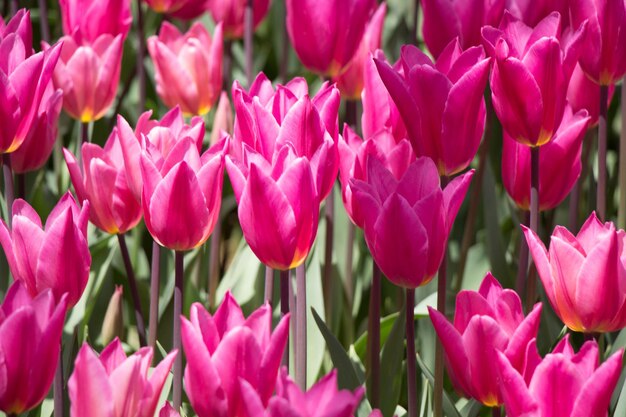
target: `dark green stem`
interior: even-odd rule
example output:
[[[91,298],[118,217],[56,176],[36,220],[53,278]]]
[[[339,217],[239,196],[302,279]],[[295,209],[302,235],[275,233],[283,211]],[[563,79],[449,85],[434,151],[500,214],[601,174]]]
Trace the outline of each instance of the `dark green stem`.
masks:
[[[149,346],[153,348],[153,352],[156,348],[156,344],[158,333],[158,312],[159,300],[160,278],[160,245],[155,241],[153,241],[152,248],[151,270],[150,297],[149,335]]]
[[[59,351],[58,365],[56,369],[55,374],[53,385],[54,416],[55,417],[64,417],[64,391],[63,368],[63,349],[62,342],[58,342],[61,344]]]
[[[211,310],[215,310],[216,306],[216,294],[219,280],[220,270],[220,249],[222,225],[220,217],[218,218],[213,231],[210,242],[209,265],[209,281],[208,285],[209,291],[209,303]]]
[[[138,45],[136,69],[139,87],[139,101],[138,105],[140,114],[144,111],[145,107],[146,93],[146,87],[144,66],[145,50],[146,49],[145,40],[143,14],[143,4],[142,0],[136,0],[137,10],[137,31]]]
[[[405,305],[406,323],[406,332],[407,366],[406,365],[407,374],[408,417],[417,417],[418,413],[417,407],[416,366],[415,332],[414,327],[415,289],[406,289],[406,301]]]
[[[174,301],[173,328],[173,347],[178,353],[174,363],[173,394],[173,408],[178,411],[182,403],[182,388],[183,366],[183,356],[181,334],[181,320],[183,301],[184,256],[184,252],[175,251],[175,278]]]
[[[516,281],[516,291],[522,299],[526,291],[526,281],[528,274],[529,248],[527,244],[526,239],[523,233],[521,233],[520,238],[519,253],[517,274]],[[530,211],[523,211],[523,217],[524,215],[523,224],[524,226],[528,227],[530,222]]]
[[[296,325],[297,329],[296,336],[296,362],[295,366],[296,370],[296,382],[303,391],[306,391],[307,371],[307,316],[306,281],[306,273],[304,262],[296,268],[296,285],[297,297],[296,306],[297,310],[296,319]]]
[[[40,15],[40,23],[42,40],[49,44],[50,44],[50,31],[48,22],[48,18],[47,1],[45,0],[38,0],[39,9]]]
[[[12,170],[11,165],[11,159],[10,154],[4,153],[3,156],[3,163],[4,185],[4,189],[5,199],[7,211],[7,223],[11,228],[12,222],[12,209],[14,198],[14,187]]]
[[[539,233],[539,208],[540,204],[539,197],[540,154],[540,147],[531,147],[531,182],[530,205],[530,229],[536,233]],[[526,302],[527,309],[534,304],[536,297],[536,278],[533,272],[529,272],[527,281]]]
[[[326,199],[325,208],[326,229],[325,248],[323,284],[323,290],[325,303],[326,317],[326,322],[331,324],[332,320],[333,307],[332,298],[334,281],[332,278],[332,258],[333,250],[334,228],[334,185]]]
[[[132,266],[129,253],[124,234],[122,233],[117,234],[119,245],[127,275],[128,282],[131,290],[131,296],[133,301],[137,328],[140,344],[142,346],[146,346],[145,319],[144,321],[143,313],[135,276]]]
[[[598,130],[598,172],[597,195],[597,199],[596,203],[598,216],[601,221],[604,221],[606,216],[606,192],[607,170],[606,160],[607,154],[607,138],[608,86],[602,85],[600,87],[600,106]]]
[[[245,51],[246,73],[248,87],[250,87],[253,81],[254,64],[253,57],[253,36],[254,32],[253,11],[253,0],[247,0],[244,17],[244,45]]]
[[[370,292],[368,319],[367,361],[369,368],[369,401],[373,409],[380,407],[380,325],[381,281],[381,272],[374,260],[372,260],[372,284]]]

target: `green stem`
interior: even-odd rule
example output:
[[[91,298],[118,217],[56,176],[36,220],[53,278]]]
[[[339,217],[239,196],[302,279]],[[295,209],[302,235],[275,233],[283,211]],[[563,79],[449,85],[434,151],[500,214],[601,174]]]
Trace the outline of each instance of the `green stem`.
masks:
[[[54,417],[64,417],[64,392],[63,369],[63,349],[62,342],[59,342],[61,345],[59,352],[58,364],[55,373],[54,381],[53,385],[54,411]]]
[[[624,77],[621,87],[621,129],[619,154],[619,188],[620,192],[618,212],[618,226],[621,230],[626,228],[626,77]]]
[[[146,346],[145,320],[144,319],[138,290],[134,272],[132,266],[129,253],[124,234],[122,233],[117,234],[117,235],[120,248],[127,275],[128,282],[131,290],[131,296],[133,301],[137,328],[140,344],[142,346]]]
[[[11,165],[11,159],[10,154],[4,153],[2,159],[3,163],[4,185],[4,189],[5,199],[7,211],[7,223],[10,228],[12,224],[12,209],[14,198],[14,187],[12,170]]]
[[[138,45],[136,69],[137,73],[139,88],[139,114],[143,113],[145,108],[146,92],[146,87],[144,66],[145,50],[146,49],[145,42],[142,2],[141,0],[136,0],[137,10],[137,31]]]
[[[175,277],[174,300],[173,329],[173,347],[178,353],[175,359],[174,365],[173,392],[173,408],[178,411],[182,403],[182,388],[183,366],[183,358],[181,334],[181,320],[183,300],[184,255],[185,252],[175,251]]]
[[[210,242],[209,265],[209,305],[211,310],[215,310],[216,306],[216,294],[219,280],[220,270],[220,248],[222,224],[221,218],[218,218],[213,231]]]
[[[279,279],[280,285],[280,296],[281,318],[290,313],[290,273],[289,269],[284,271],[280,271],[280,275]],[[287,347],[284,352],[282,365],[289,367],[289,343],[287,343]],[[292,329],[293,327],[293,320],[290,320]]]
[[[265,278],[264,297],[264,301],[269,303],[270,305],[272,304],[273,292],[274,270],[266,265],[265,272]]]
[[[381,281],[381,272],[374,260],[372,260],[372,285],[370,293],[368,320],[367,354],[369,369],[369,400],[372,408],[380,408],[380,325]]]
[[[296,325],[297,329],[296,336],[296,362],[295,366],[296,370],[296,382],[303,391],[306,391],[307,373],[307,310],[306,287],[306,277],[305,262],[296,268],[296,285],[297,297],[296,306],[297,310],[296,319]]]
[[[608,100],[608,86],[602,85],[600,87],[600,108],[598,130],[598,174],[597,193],[596,204],[598,216],[602,222],[604,221],[606,216],[606,192],[607,170],[606,162],[607,152],[607,118],[608,108],[607,104]]]
[[[332,277],[332,259],[333,249],[334,227],[334,185],[326,200],[325,207],[326,229],[324,266],[323,285],[323,290],[325,303],[326,317],[326,323],[332,323],[332,319],[333,307],[332,298],[334,281]]]
[[[160,245],[155,241],[153,241],[152,248],[151,271],[150,307],[149,326],[149,346],[154,350],[156,347],[158,328],[158,312],[159,300],[160,278]]]
[[[417,405],[416,368],[416,357],[415,340],[414,317],[415,295],[415,289],[406,289],[406,301],[405,305],[406,325],[407,372],[407,381],[408,413],[408,417],[417,417],[418,413]]]
[[[539,199],[540,171],[540,147],[531,147],[531,182],[530,205],[530,229],[536,233],[539,233],[539,209],[540,203]],[[536,298],[536,278],[534,273],[531,270],[528,275],[526,290],[526,304],[527,308],[531,307],[534,303]]]
[[[253,0],[247,0],[245,9],[244,20],[244,45],[245,51],[246,73],[248,87],[250,87],[253,81],[254,64],[253,57],[253,36],[254,32],[253,13]]]

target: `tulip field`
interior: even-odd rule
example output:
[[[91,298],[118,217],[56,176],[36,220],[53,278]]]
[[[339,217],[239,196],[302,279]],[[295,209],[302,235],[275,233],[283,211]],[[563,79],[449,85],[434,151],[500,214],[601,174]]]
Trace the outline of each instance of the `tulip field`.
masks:
[[[626,0],[3,0],[0,9],[0,417],[626,417],[626,35]]]

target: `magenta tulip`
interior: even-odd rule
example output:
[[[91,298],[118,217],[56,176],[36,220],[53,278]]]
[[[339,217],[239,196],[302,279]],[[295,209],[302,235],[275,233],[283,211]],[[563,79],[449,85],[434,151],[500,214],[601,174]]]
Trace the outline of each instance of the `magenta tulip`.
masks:
[[[110,35],[113,39],[119,35],[124,39],[129,32],[132,21],[132,16],[130,4],[130,0],[100,0],[96,1],[88,0],[59,0],[59,5],[61,13],[64,34],[73,38],[80,44],[94,44],[103,35]]]
[[[189,20],[194,19],[204,14],[207,9],[209,0],[144,0],[155,12],[167,14],[174,17],[185,20]]]
[[[626,301],[624,294],[626,287],[626,258],[624,254],[624,244],[626,233],[622,230],[617,230],[613,222],[601,223],[594,211],[583,225],[579,233],[575,236],[562,226],[557,226],[552,235],[548,252],[537,234],[524,227],[524,232],[534,262],[553,309],[562,321],[572,330],[587,333],[612,332],[626,327]]]
[[[570,0],[506,0],[506,10],[518,19],[522,21],[528,26],[533,27],[539,23],[543,19],[555,11],[561,15],[563,28],[569,26],[569,6]],[[496,26],[500,21],[497,21],[490,24],[492,26]]]
[[[47,289],[51,288],[56,300],[60,300],[64,293],[68,293],[68,306],[74,306],[81,296],[88,281],[91,258],[87,241],[87,223],[89,212],[89,202],[84,202],[81,209],[68,191],[61,199],[49,215],[43,228],[39,216],[33,208],[21,199],[15,200],[12,210],[12,230],[2,221],[0,225],[0,243],[4,251],[12,274],[15,280],[22,281],[27,290],[33,297]]]
[[[611,401],[611,397],[619,378],[622,366],[622,349],[612,355],[603,363],[599,365],[600,352],[596,341],[588,341],[583,345],[578,353],[574,353],[567,336],[545,357],[537,367],[530,381],[526,381],[509,362],[502,353],[498,352],[496,357],[491,359],[491,367],[495,358],[501,381],[500,385],[507,416],[514,417],[605,417]]]
[[[571,107],[567,105],[562,121],[553,138],[550,142],[543,146],[539,158],[539,163],[541,175],[539,179],[539,211],[549,210],[558,206],[567,196],[580,176],[582,167],[581,156],[583,141],[590,119],[585,109],[573,115]],[[530,210],[531,173],[530,168],[531,151],[529,147],[514,140],[504,131],[502,158],[502,181],[505,189],[518,207],[524,210]]]
[[[159,417],[180,417],[180,413],[176,411],[169,402],[166,402],[159,412]]]
[[[541,304],[536,305],[526,318],[524,316],[521,301],[515,290],[503,289],[494,276],[488,272],[477,292],[464,290],[457,295],[453,324],[448,321],[445,316],[435,309],[429,308],[430,318],[443,345],[448,372],[455,388],[468,397],[472,397],[488,406],[493,407],[502,403],[502,398],[499,392],[500,384],[497,369],[491,365],[496,352],[501,352],[514,369],[522,374],[528,381],[540,359],[535,346],[541,312]]]
[[[225,149],[228,145],[227,140],[223,140],[200,155],[197,144],[191,137],[186,137],[176,143],[166,156],[161,153],[161,149],[147,140],[141,155],[141,169],[143,181],[142,202],[146,227],[154,239],[162,246],[178,251],[190,250],[199,246],[207,240],[212,232],[219,216],[222,193]]]
[[[377,158],[367,158],[367,181],[352,180],[353,204],[358,204],[358,210],[363,214],[366,243],[375,261],[387,278],[398,286],[413,289],[432,280],[439,268],[445,251],[447,240],[455,218],[469,186],[473,171],[456,177],[442,191],[436,166],[432,160],[423,156],[411,164],[399,181]]]
[[[533,147],[544,145],[550,141],[558,128],[565,108],[567,88],[584,36],[586,24],[567,36],[561,36],[561,18],[557,11],[552,13],[541,21],[533,28],[527,26],[506,11],[499,29],[488,27],[483,28],[483,36],[488,48],[495,55],[495,62],[491,77],[491,84],[493,107],[504,129],[511,138],[525,145]]]
[[[486,115],[483,93],[488,79],[490,59],[486,58],[482,47],[473,47],[463,52],[458,41],[454,39],[446,48],[435,63],[416,47],[408,45],[402,47],[401,60],[403,73],[401,74],[382,61],[376,61],[380,75],[401,114],[416,155],[429,157],[435,161],[440,175],[451,176],[467,168],[477,152],[484,130]]]
[[[287,370],[283,367],[277,382],[276,395],[272,397],[266,406],[262,400],[251,385],[245,381],[241,381],[241,387],[245,410],[244,417],[353,417],[364,391],[362,387],[357,388],[354,392],[347,390],[337,390],[337,373],[335,369],[321,379],[306,392],[302,392],[300,388],[289,376]]]
[[[178,105],[186,116],[195,115],[206,115],[219,97],[222,83],[222,25],[218,24],[214,31],[213,38],[200,22],[195,22],[184,35],[172,24],[164,22],[160,28],[159,35],[148,38],[148,49],[155,67],[155,72],[157,93],[166,106],[171,108]]]
[[[333,0],[321,2],[314,0],[287,0],[286,4],[287,18],[287,29],[291,43],[304,66],[316,73],[330,77],[338,76],[354,56],[359,46],[368,21],[376,6],[376,0]]]
[[[450,42],[457,38],[463,50],[467,49],[473,46],[478,46],[482,44],[481,28],[486,25],[494,26],[499,23],[504,12],[505,0],[422,0],[424,18],[423,29],[423,37],[428,50],[437,58]]]
[[[578,63],[573,71],[568,88],[567,95],[567,99],[575,112],[583,109],[587,110],[590,116],[590,122],[588,128],[590,128],[597,125],[599,120],[600,104],[600,86],[592,81],[583,71]],[[615,90],[615,85],[610,85],[608,89],[607,104],[608,109]]]
[[[20,281],[11,285],[0,308],[0,370],[1,379],[0,390],[0,410],[9,415],[16,415],[32,409],[44,400],[51,386],[57,366],[67,304],[67,298],[64,294],[56,305],[52,291],[46,289],[33,298]]]
[[[89,200],[90,205],[90,220],[97,227],[110,234],[122,234],[135,227],[141,219],[142,212],[140,203],[133,194],[129,186],[118,131],[114,129],[103,148],[95,144],[89,143],[84,143],[81,150],[82,167],[68,148],[63,151],[72,182],[79,201]]]
[[[244,17],[247,0],[208,0],[206,7],[215,22],[221,22],[223,26],[224,36],[228,39],[239,39],[243,37],[244,31]],[[266,16],[269,10],[271,0],[253,0],[252,4],[253,16],[253,28],[256,28]]]
[[[75,360],[73,372],[68,381],[69,398],[71,402],[70,417],[90,416],[95,417],[150,417],[154,416],[161,392],[177,352],[170,353],[148,374],[153,355],[152,348],[146,347],[127,357],[119,341],[116,337],[98,356],[87,343],[83,344]]]
[[[262,404],[266,405],[274,390],[278,371],[287,342],[289,327],[289,316],[284,316],[272,332],[272,310],[270,305],[266,304],[255,311],[246,319],[237,303],[228,292],[214,315],[209,314],[199,303],[192,304],[189,321],[181,316],[183,344],[187,360],[184,379],[186,391],[194,410],[199,417],[230,417],[241,416],[246,403],[239,388],[240,382],[245,381],[249,389],[253,391]]]

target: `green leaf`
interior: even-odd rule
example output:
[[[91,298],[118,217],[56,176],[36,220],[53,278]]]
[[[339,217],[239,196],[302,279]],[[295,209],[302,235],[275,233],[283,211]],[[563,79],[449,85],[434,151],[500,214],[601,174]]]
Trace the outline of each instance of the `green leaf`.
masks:
[[[443,408],[444,414],[450,417],[462,417],[458,410],[456,408],[454,404],[450,399],[445,391],[443,393]],[[422,373],[427,379],[431,386],[434,387],[434,376],[425,364],[419,355],[420,354],[416,354],[417,363]]]

